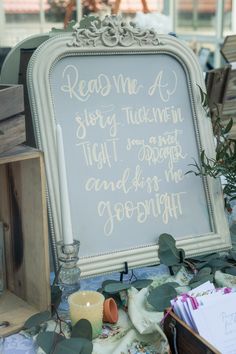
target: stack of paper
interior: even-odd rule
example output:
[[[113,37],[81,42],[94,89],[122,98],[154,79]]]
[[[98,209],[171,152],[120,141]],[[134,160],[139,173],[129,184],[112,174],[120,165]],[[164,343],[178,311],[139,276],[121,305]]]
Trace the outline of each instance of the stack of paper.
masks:
[[[226,288],[215,289],[213,285],[209,281],[201,286],[189,292],[178,297],[170,302],[175,313],[192,328],[223,354],[236,354],[236,289]]]

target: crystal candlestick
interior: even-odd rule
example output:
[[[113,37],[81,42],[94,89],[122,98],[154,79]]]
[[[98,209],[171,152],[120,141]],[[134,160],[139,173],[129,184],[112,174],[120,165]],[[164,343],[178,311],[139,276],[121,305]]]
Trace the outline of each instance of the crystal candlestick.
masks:
[[[74,239],[72,244],[66,244],[62,241],[57,242],[57,249],[60,268],[58,278],[58,284],[62,291],[62,295],[61,302],[58,309],[60,316],[65,318],[69,318],[69,311],[68,296],[80,289],[80,269],[77,264],[79,257],[78,257],[80,242]]]

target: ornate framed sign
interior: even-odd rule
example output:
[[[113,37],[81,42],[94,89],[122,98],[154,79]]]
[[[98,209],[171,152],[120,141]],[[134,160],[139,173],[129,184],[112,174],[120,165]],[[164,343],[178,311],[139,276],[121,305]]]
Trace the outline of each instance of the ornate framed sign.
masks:
[[[214,155],[214,143],[210,120],[202,107],[199,86],[204,90],[203,76],[197,59],[192,51],[181,41],[171,36],[158,34],[149,30],[141,30],[131,24],[124,23],[119,17],[108,17],[103,20],[88,18],[75,27],[73,33],[55,36],[42,44],[33,55],[28,68],[28,86],[38,147],[44,151],[46,167],[50,226],[56,239],[61,239],[60,194],[58,179],[56,125],[60,124],[62,128],[73,234],[81,241],[80,262],[83,276],[121,270],[126,260],[131,268],[158,263],[157,250],[158,235],[168,232],[174,236],[179,246],[183,247],[189,256],[230,248],[230,240],[228,227],[224,212],[222,191],[219,180],[203,179],[192,174],[186,174],[194,158],[198,163],[202,149],[210,157]]]

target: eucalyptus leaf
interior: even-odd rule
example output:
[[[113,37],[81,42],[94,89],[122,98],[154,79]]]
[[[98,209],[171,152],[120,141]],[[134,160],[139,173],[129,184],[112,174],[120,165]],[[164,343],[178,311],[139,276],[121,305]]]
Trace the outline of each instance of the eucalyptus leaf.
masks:
[[[151,283],[152,285],[153,280],[149,279],[140,279],[133,281],[131,284],[131,286],[135,287],[138,290],[142,290],[140,289],[145,288],[148,287]]]
[[[81,319],[72,327],[71,338],[79,338],[77,337],[88,339],[86,340],[92,341],[92,328],[91,324],[88,320],[84,319]]]
[[[202,261],[204,262],[200,262],[194,263],[194,265],[197,271],[198,270],[199,270],[203,268],[208,266],[208,262],[206,261]]]
[[[57,344],[57,345],[53,353],[54,354],[91,354],[93,350],[93,346],[92,342],[87,340],[88,339],[80,338],[71,338],[69,339],[65,339]]]
[[[207,267],[203,268],[191,279],[189,283],[190,285],[197,282],[202,281],[202,279],[207,279],[208,281],[208,278],[213,279],[212,270],[210,267]]]
[[[193,263],[196,269],[199,270],[208,266],[209,266],[210,262],[216,259],[219,259],[219,254],[215,253],[207,255],[203,255],[196,257],[194,257],[189,259],[191,263]]]
[[[37,345],[43,349],[46,354],[51,354],[53,351],[58,342],[64,340],[64,337],[55,332],[43,332],[39,333],[36,339]]]
[[[210,274],[210,275],[202,277],[199,281],[189,283],[189,284],[191,288],[192,289],[193,289],[199,286],[208,281],[213,282],[214,278],[213,274]]]
[[[103,282],[101,286],[103,290],[104,289],[106,285],[114,283],[120,283],[120,281],[116,280],[108,279],[104,281]]]
[[[191,256],[190,261],[192,260],[193,261],[202,262],[209,261],[211,260],[219,257],[219,254],[215,253],[210,253],[212,254],[207,254],[199,256],[192,257]]]
[[[158,239],[159,244],[163,242],[169,247],[175,246],[173,247],[175,247],[176,242],[172,235],[165,233],[161,234],[159,237],[159,241]]]
[[[154,307],[157,311],[161,312],[165,310],[166,308],[170,306],[170,301],[176,297],[177,295],[177,291],[171,286],[167,284],[163,284],[155,288],[151,291],[150,292],[147,298],[148,303]]]
[[[183,262],[185,257],[185,253],[183,249],[179,249],[176,247],[176,243],[174,238],[169,234],[164,233],[160,235],[158,242],[159,245],[158,254],[160,261],[160,263],[164,264],[167,266],[171,266],[176,265]]]
[[[23,328],[25,329],[29,329],[33,327],[38,326],[44,322],[48,321],[51,317],[51,313],[49,311],[45,311],[36,314],[30,317],[24,324]]]
[[[234,259],[232,260],[236,261],[236,251],[230,251],[229,254],[229,259]]]
[[[208,262],[209,264],[212,268],[213,272],[217,271],[215,270],[220,270],[226,267],[232,265],[224,259],[220,258],[217,259],[213,259],[209,262]]]
[[[171,273],[172,271],[173,275],[176,275],[180,270],[182,266],[181,264],[179,265],[174,265],[170,267],[171,269]]]
[[[208,100],[207,95],[197,83],[198,88],[199,87],[201,99],[201,103],[204,109],[205,107],[205,110],[208,106]]]
[[[231,117],[230,119],[226,126],[224,130],[224,134],[230,133],[229,132],[231,129],[233,125],[233,120]]]
[[[119,282],[117,282],[113,283],[115,282],[111,283],[106,285],[105,284],[104,291],[110,294],[114,294],[119,292],[125,290],[129,289],[131,286],[131,284]]]
[[[172,282],[168,282],[164,283],[167,284],[174,288],[176,288],[180,287],[180,284],[176,282],[174,282],[170,281]]]
[[[235,276],[236,276],[236,267],[232,266],[233,267],[229,267],[225,268],[223,272],[227,274],[229,274]]]

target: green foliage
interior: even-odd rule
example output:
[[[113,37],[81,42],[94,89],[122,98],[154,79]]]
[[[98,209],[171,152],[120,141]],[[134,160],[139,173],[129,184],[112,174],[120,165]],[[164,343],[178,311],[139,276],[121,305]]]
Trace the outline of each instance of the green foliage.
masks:
[[[105,299],[112,297],[115,301],[118,307],[122,307],[122,302],[120,296],[120,291],[130,288],[130,285],[128,284],[124,285],[124,288],[122,284],[122,282],[114,280],[107,280],[103,282],[102,285],[101,289],[98,289],[98,292],[99,291],[104,295]]]
[[[105,285],[104,290],[105,292],[113,295],[114,294],[121,292],[121,291],[129,289],[131,286],[132,285],[128,283],[118,282],[112,282],[109,284]]]
[[[229,253],[228,258],[234,261],[236,261],[236,251],[231,250],[230,252],[229,250]]]
[[[84,319],[81,319],[72,327],[71,338],[76,338],[76,337],[88,339],[88,340],[92,341],[92,328],[91,324],[88,320]]]
[[[193,289],[207,281],[214,282],[214,275],[217,270],[236,276],[236,244],[235,247],[227,253],[219,254],[221,253],[215,253],[204,255],[192,257],[189,259],[184,258],[181,264],[181,266],[185,267],[187,271],[191,271],[193,275],[188,285]],[[178,250],[175,245],[175,240],[171,235],[167,234],[162,234],[159,239],[159,252],[160,263],[164,264],[170,268],[170,265],[179,261]],[[174,283],[166,283],[174,288],[179,287]],[[171,269],[173,272],[173,268],[177,265],[172,265]],[[178,282],[177,285],[182,286]],[[158,289],[159,287],[155,288]]]
[[[135,287],[138,290],[140,290],[149,286],[153,281],[154,280],[148,279],[140,279],[133,281],[131,284],[131,286]]]
[[[174,274],[178,272],[184,262],[185,257],[185,253],[183,249],[179,249],[176,247],[176,243],[175,239],[170,235],[165,233],[160,235],[158,243],[159,243],[158,256],[160,260],[160,263],[164,264],[171,268],[171,269]]]
[[[200,155],[200,165],[195,161],[190,166],[194,166],[194,170],[187,171],[187,173],[193,173],[197,176],[209,176],[215,178],[219,177],[224,176],[226,182],[223,188],[223,192],[226,196],[226,204],[227,208],[231,208],[228,202],[236,198],[236,140],[231,138],[229,134],[232,128],[233,124],[233,119],[231,118],[228,122],[226,126],[223,124],[218,107],[217,107],[213,118],[212,119],[213,130],[216,142],[215,153],[215,157],[208,157],[203,149]],[[199,86],[200,90],[201,98],[203,107],[206,108],[207,106],[207,98],[205,94]]]
[[[235,276],[236,276],[236,267],[234,266],[229,266],[231,267],[227,267],[224,269],[224,273],[229,274]]]
[[[57,344],[61,341],[64,340],[64,337],[55,332],[51,332],[47,331],[49,332],[42,332],[38,334],[36,341],[38,346],[42,348],[46,354],[54,353],[53,352]]]
[[[32,316],[26,321],[24,325],[24,329],[30,329],[30,328],[39,326],[43,323],[47,321],[51,318],[51,313],[48,311],[43,311],[45,312],[38,313]]]
[[[208,281],[213,282],[214,277],[212,273],[212,269],[210,267],[207,267],[200,269],[196,275],[190,280],[189,285],[192,287],[190,288],[194,288]]]
[[[218,270],[224,271],[224,269],[231,266],[232,265],[229,261],[230,257],[230,251],[227,256],[225,255],[221,255],[217,253],[212,254],[208,255],[204,255],[199,257],[191,258],[191,262],[194,264],[196,269],[199,270],[210,268],[213,275]]]
[[[56,328],[54,332],[50,331],[46,332],[47,326],[43,326],[38,334],[36,339],[37,345],[43,349],[46,354],[68,354],[66,353],[75,354],[91,354],[93,349],[92,338],[92,328],[91,324],[88,320],[84,319],[79,321],[72,327],[71,334],[71,338],[67,339],[63,333],[61,323],[65,321],[60,319],[58,315],[57,322],[59,322],[60,329],[60,333],[56,333]],[[46,312],[39,313],[29,318],[24,325],[24,329],[29,329],[37,327],[49,320],[51,316],[50,312],[46,311]],[[69,329],[71,327],[66,323]]]
[[[93,345],[92,342],[86,339],[82,338],[72,338],[68,339],[65,339],[57,344],[57,345],[53,353],[54,354],[91,354],[93,349]]]
[[[121,299],[120,293],[121,293],[128,290],[129,288],[134,287],[138,290],[140,290],[148,286],[152,283],[152,280],[148,279],[139,279],[132,282],[126,283],[121,282],[116,280],[107,280],[103,282],[101,287],[97,291],[101,292],[104,295],[105,299],[112,297],[115,301],[118,307],[124,308],[126,301],[123,300],[125,299]]]
[[[200,91],[201,101],[201,103],[204,109],[208,112],[208,99],[207,95],[197,83],[197,85]]]
[[[150,292],[147,298],[148,303],[152,305],[156,311],[162,312],[163,311],[168,307],[170,306],[170,301],[176,297],[177,293],[174,287],[168,283],[159,286],[150,291]]]

